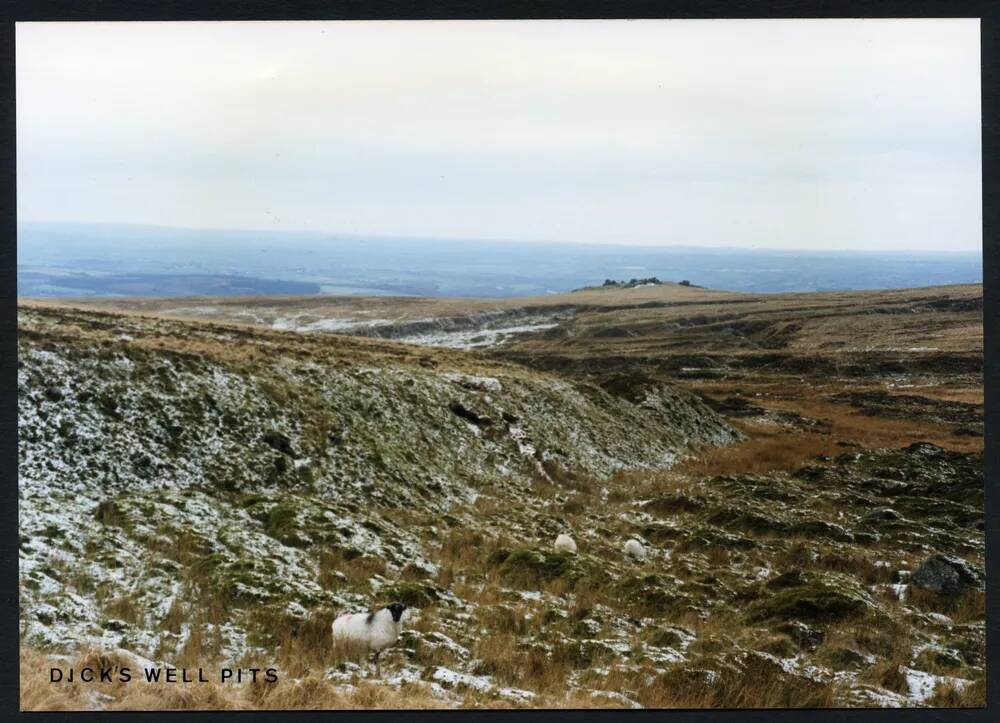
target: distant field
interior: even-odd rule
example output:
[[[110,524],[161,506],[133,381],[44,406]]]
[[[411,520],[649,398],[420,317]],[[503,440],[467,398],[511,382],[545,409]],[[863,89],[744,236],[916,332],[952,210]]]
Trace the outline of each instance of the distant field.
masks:
[[[439,297],[347,296],[132,298],[65,299],[49,302],[38,299],[29,301],[172,317],[221,321],[294,330],[338,332],[407,340],[415,322],[439,320],[442,345],[448,345],[447,333],[538,318],[557,322],[540,334],[524,333],[511,338],[504,349],[542,356],[554,354],[576,358],[598,357],[605,353],[647,355],[679,354],[688,351],[705,353],[806,352],[812,353],[881,351],[914,353],[939,351],[978,352],[982,350],[982,284],[874,291],[771,294],[739,293],[671,284],[622,289],[591,289],[569,293],[507,299],[478,299]]]

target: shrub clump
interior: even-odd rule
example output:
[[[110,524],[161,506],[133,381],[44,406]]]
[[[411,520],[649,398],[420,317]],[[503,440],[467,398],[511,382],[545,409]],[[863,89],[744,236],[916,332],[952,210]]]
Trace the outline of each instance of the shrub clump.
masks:
[[[679,606],[683,601],[683,597],[676,592],[668,589],[661,576],[654,574],[627,578],[616,584],[614,590],[621,600],[637,615],[655,617],[664,617],[678,611]]]
[[[500,574],[508,583],[521,586],[534,586],[560,578],[571,577],[573,572],[573,559],[569,553],[558,551],[546,551],[528,548],[520,548],[512,551],[498,551],[491,556],[490,561],[499,565]]]
[[[875,611],[874,602],[852,579],[840,574],[826,573],[813,573],[794,571],[780,576],[766,583],[765,588],[772,593],[757,600],[748,607],[747,618],[751,623],[770,619],[785,620],[795,619],[810,622],[832,622],[861,616]]]

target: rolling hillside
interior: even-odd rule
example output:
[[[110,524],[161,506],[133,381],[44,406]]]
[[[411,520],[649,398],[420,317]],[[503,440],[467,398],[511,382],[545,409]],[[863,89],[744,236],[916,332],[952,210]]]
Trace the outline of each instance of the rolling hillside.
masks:
[[[499,706],[608,707],[977,705],[984,693],[981,286],[828,294],[746,295],[664,284],[500,301],[377,297],[22,300],[19,306],[19,488],[23,694],[28,707],[315,707]],[[277,686],[196,686],[153,695],[141,686],[67,687],[54,698],[29,673],[56,654],[84,660],[91,649],[118,662],[279,667]],[[385,655],[381,673],[333,654],[328,625],[336,613],[394,601],[407,603],[403,640]],[[958,595],[937,592],[911,580],[936,553],[961,561],[971,576]],[[642,540],[648,559],[635,563],[621,553],[628,538]],[[551,541],[563,531],[577,539],[578,555],[556,552]]]

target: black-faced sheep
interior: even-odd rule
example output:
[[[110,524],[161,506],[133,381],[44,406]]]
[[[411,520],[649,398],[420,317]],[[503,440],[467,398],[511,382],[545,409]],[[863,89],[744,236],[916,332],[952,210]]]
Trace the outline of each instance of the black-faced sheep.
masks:
[[[386,607],[366,613],[346,613],[336,618],[331,626],[334,643],[374,653],[374,662],[378,673],[378,659],[382,650],[395,644],[401,632],[401,619],[405,606],[399,603],[392,603]]]

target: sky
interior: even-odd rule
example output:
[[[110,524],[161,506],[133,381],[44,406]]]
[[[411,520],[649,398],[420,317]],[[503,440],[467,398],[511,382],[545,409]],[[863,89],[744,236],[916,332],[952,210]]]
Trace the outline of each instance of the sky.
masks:
[[[979,251],[982,239],[979,26],[977,19],[893,20],[518,21],[17,23],[16,30],[18,221],[68,221],[392,235],[626,244],[882,250]]]

